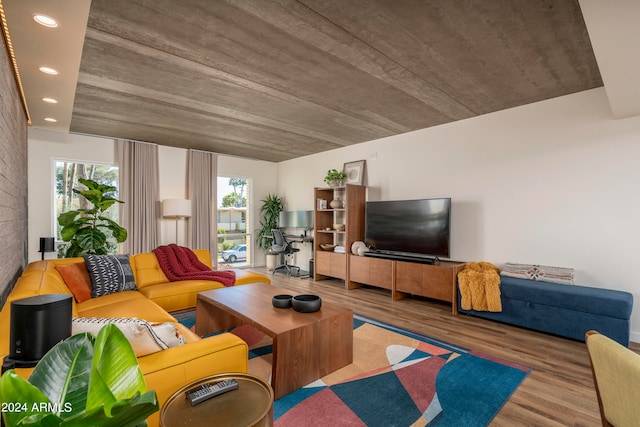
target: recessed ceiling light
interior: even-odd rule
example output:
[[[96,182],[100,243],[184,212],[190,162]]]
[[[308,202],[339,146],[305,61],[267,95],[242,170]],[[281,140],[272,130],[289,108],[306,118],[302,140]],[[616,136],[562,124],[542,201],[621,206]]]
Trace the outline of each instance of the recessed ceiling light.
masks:
[[[42,101],[49,103],[55,104],[59,102],[55,99],[51,98],[44,97],[46,98],[42,98]]]
[[[36,14],[32,16],[36,22],[42,25],[47,27],[54,28],[58,27],[59,25],[58,21],[48,16],[40,14]]]
[[[45,121],[54,123],[58,121],[54,118],[46,117],[48,118],[44,118]]]
[[[42,66],[38,69],[42,72],[46,74],[54,75],[58,75],[59,73],[56,69],[44,66]]]

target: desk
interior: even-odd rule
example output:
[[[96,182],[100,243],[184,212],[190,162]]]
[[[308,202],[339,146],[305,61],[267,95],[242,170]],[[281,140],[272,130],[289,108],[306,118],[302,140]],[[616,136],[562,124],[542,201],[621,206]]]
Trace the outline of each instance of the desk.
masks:
[[[312,243],[314,239],[313,240],[313,236],[304,236],[288,234],[283,234],[283,235],[287,241],[291,242],[295,242]],[[269,236],[264,236],[268,239],[273,239],[273,235],[267,235]]]
[[[284,236],[288,241],[292,242],[313,243],[313,239],[314,240],[312,236],[303,236],[297,235],[285,234]]]

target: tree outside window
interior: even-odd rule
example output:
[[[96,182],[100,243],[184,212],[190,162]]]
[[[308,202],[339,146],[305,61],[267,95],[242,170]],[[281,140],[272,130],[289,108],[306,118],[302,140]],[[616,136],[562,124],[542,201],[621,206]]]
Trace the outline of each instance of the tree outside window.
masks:
[[[247,180],[243,178],[229,178],[228,184],[233,188],[233,192],[225,195],[222,200],[222,207],[247,207],[247,201],[244,192],[247,185]]]

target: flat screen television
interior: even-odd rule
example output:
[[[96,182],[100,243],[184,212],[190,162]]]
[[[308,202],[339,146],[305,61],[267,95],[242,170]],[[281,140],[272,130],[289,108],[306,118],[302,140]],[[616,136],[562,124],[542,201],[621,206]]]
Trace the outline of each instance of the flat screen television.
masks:
[[[385,201],[366,201],[365,228],[365,244],[378,253],[412,257],[443,257],[448,258],[450,254],[450,228],[451,202],[451,198]]]

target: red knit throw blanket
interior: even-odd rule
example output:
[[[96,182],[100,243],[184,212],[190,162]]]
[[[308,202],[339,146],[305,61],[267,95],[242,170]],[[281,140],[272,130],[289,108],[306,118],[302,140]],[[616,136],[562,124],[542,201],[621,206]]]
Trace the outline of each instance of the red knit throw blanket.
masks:
[[[208,280],[220,282],[226,287],[233,286],[235,282],[235,272],[229,270],[221,271],[212,270],[205,264],[200,261],[191,249],[173,244],[165,246],[160,246],[153,250],[158,260],[161,269],[170,281],[195,280]]]

